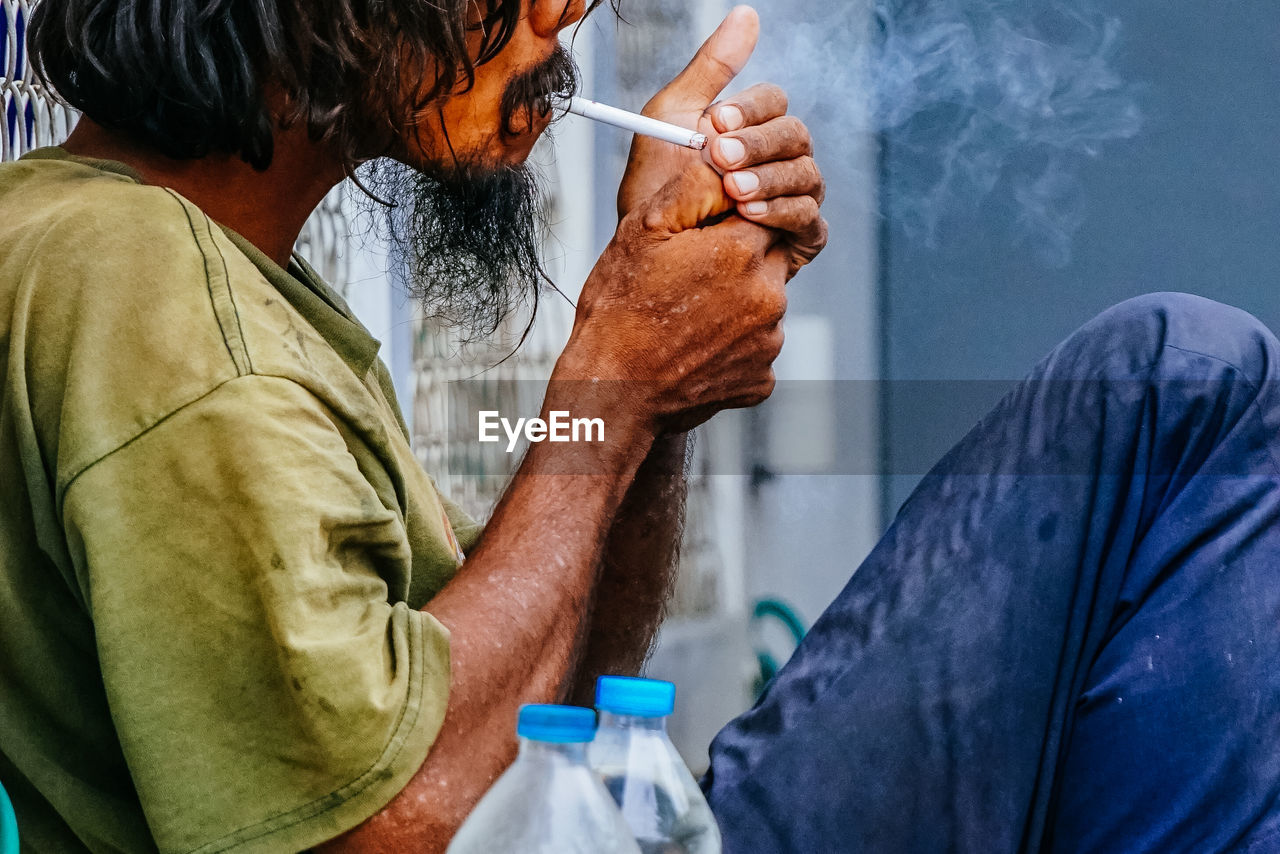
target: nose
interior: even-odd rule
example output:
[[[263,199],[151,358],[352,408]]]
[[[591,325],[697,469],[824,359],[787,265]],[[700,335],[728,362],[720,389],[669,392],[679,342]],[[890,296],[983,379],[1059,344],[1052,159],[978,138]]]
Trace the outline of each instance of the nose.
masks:
[[[532,29],[541,37],[553,37],[560,31],[582,19],[585,14],[587,0],[532,0],[529,16]]]

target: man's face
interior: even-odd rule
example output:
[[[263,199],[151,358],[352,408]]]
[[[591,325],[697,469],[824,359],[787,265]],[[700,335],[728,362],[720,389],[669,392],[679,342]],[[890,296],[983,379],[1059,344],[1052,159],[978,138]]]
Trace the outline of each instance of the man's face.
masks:
[[[455,160],[492,169],[523,163],[550,121],[549,105],[542,99],[575,80],[566,80],[565,66],[569,61],[558,39],[560,32],[583,18],[586,0],[524,0],[522,13],[510,39],[497,56],[475,68],[474,86],[428,108],[421,117],[417,137],[405,141],[407,160],[415,165],[429,163],[446,166]],[[477,5],[473,3],[469,42],[473,57],[478,51],[482,33]]]
[[[403,143],[398,163],[377,160],[361,175],[367,187],[394,206],[387,213],[391,241],[405,265],[405,286],[422,302],[427,314],[481,336],[493,331],[517,304],[537,295],[541,274],[539,251],[541,242],[539,190],[534,177],[524,163],[551,116],[546,96],[571,93],[576,87],[576,71],[557,35],[584,15],[584,0],[527,0],[511,39],[495,57],[476,68],[474,86],[426,109],[416,129]],[[481,33],[475,29],[473,51],[477,51]]]

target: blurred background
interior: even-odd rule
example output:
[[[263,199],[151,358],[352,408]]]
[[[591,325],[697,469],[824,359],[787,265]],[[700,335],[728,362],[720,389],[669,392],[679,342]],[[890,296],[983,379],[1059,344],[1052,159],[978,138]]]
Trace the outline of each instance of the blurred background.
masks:
[[[1238,305],[1280,329],[1280,63],[1280,7],[1270,0],[1144,2],[1140,0],[837,0],[831,3],[761,0],[762,42],[738,84],[770,79],[789,89],[793,111],[809,122],[829,185],[830,246],[790,284],[790,305],[775,397],[755,411],[719,416],[698,433],[680,580],[648,672],[679,684],[673,736],[691,766],[705,768],[707,743],[724,721],[748,707],[765,678],[786,660],[798,637],[851,576],[921,475],[1050,347],[1105,306],[1147,291],[1184,290]],[[519,457],[476,441],[476,409],[535,414],[539,390],[569,332],[575,294],[616,225],[615,194],[629,142],[626,134],[569,116],[536,154],[549,183],[547,264],[565,297],[546,293],[530,338],[504,362],[524,324],[519,317],[490,341],[463,343],[407,300],[393,255],[362,220],[355,189],[341,187],[317,210],[298,247],[347,298],[383,346],[422,461],[445,492],[485,517]],[[623,21],[600,8],[572,36],[587,96],[635,111],[680,68],[729,8],[722,0],[622,0]],[[62,140],[75,119],[33,80],[23,51],[26,0],[0,0],[0,158]]]

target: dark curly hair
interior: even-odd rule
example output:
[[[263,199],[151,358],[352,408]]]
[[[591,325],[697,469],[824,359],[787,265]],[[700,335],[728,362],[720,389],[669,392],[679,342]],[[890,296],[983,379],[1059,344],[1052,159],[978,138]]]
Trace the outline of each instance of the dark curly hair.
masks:
[[[35,6],[29,36],[31,57],[40,76],[67,102],[100,124],[123,131],[172,158],[189,159],[219,152],[238,156],[261,170],[271,164],[275,124],[304,123],[312,139],[333,142],[351,170],[360,161],[384,154],[411,129],[413,114],[445,94],[474,84],[475,67],[495,57],[510,40],[522,9],[522,0],[44,0]],[[483,33],[478,54],[472,57],[467,48],[468,10],[475,10],[469,25]],[[417,92],[405,92],[404,80],[417,69],[425,81]],[[273,115],[267,95],[278,93],[287,106],[285,115]]]

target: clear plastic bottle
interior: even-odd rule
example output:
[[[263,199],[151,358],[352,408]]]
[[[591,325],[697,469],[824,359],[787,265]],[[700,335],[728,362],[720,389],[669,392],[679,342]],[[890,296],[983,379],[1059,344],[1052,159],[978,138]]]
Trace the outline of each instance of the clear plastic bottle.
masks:
[[[549,705],[526,705],[521,708],[518,721],[519,751],[517,759],[481,799],[448,846],[449,854],[640,854],[629,829],[595,772],[588,766],[586,750],[595,733],[596,715],[588,708]]]
[[[667,736],[667,718],[674,709],[675,686],[671,682],[627,677],[603,676],[597,680],[596,705],[600,715],[596,738],[589,748],[590,763],[602,776],[636,838],[643,854],[721,854],[721,839],[716,821],[693,777]]]

